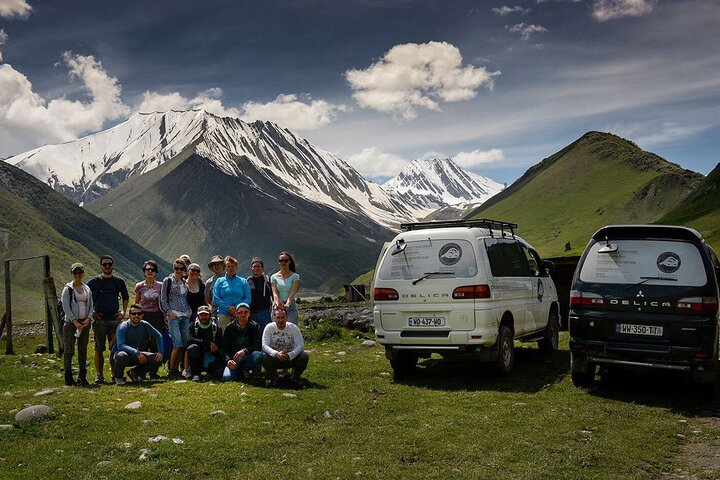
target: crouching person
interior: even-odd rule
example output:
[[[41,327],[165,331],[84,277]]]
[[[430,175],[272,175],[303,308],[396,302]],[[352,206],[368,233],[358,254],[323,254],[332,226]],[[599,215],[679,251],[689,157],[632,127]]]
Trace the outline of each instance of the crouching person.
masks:
[[[262,338],[263,365],[268,375],[268,382],[270,386],[277,386],[277,368],[292,369],[290,380],[292,388],[302,388],[300,377],[307,367],[310,355],[304,351],[304,341],[298,325],[287,322],[287,314],[284,308],[277,308],[274,312],[274,322],[267,325],[264,330]]]
[[[163,342],[162,335],[150,324],[143,320],[143,311],[139,305],[133,304],[129,310],[130,319],[124,321],[118,326],[111,354],[111,364],[116,385],[125,385],[124,372],[126,367],[130,365],[135,366],[127,371],[128,375],[133,382],[140,382],[148,371],[159,366],[162,360],[162,353],[144,352],[140,350],[140,346],[149,334],[154,337],[159,352],[163,350]]]
[[[225,359],[221,349],[222,341],[222,331],[215,321],[211,318],[211,307],[202,304],[197,311],[197,317],[189,328],[187,354],[193,381],[199,381],[202,372],[207,371],[209,377],[218,380],[222,378],[225,364]]]
[[[239,303],[235,308],[233,315],[235,320],[225,328],[223,335],[223,347],[227,356],[227,361],[222,380],[245,380],[247,376],[244,370],[249,370],[255,375],[260,374],[262,357],[261,344],[262,332],[258,324],[250,319],[250,311],[248,303]]]

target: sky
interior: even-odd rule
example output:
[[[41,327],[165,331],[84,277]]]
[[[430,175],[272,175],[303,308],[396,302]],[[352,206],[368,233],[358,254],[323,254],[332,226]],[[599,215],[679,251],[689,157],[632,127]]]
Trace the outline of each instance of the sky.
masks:
[[[443,0],[320,0],[134,1],[112,2],[80,1],[0,0],[0,159],[46,144],[72,140],[110,127],[139,112],[201,108],[218,115],[275,122],[349,162],[368,179],[380,183],[396,175],[415,158],[450,157],[465,169],[510,184],[532,166],[592,130],[613,132],[683,167],[707,174],[720,162],[720,4],[717,0]]]

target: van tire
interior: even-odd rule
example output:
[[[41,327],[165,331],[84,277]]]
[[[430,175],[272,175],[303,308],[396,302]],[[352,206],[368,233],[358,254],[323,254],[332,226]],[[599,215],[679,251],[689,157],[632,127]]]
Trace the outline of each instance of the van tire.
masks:
[[[596,371],[596,367],[594,363],[586,361],[582,356],[579,362],[575,357],[571,351],[571,378],[574,385],[580,388],[587,388],[593,386]]]
[[[543,338],[537,342],[539,350],[546,353],[554,352],[558,350],[559,340],[559,334],[560,326],[559,321],[555,312],[551,312],[549,316],[547,325],[543,334]]]
[[[502,375],[508,375],[511,373],[514,363],[515,354],[514,341],[512,330],[507,325],[501,325],[499,331],[497,342],[497,358],[495,366],[496,372]]]
[[[395,376],[397,378],[401,378],[409,376],[415,371],[418,360],[418,355],[411,352],[403,351],[394,351],[389,360]]]

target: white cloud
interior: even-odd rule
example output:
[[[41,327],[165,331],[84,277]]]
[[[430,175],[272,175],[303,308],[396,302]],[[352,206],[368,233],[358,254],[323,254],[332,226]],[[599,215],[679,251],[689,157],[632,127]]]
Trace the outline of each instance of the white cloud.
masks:
[[[528,24],[522,22],[511,26],[506,26],[505,28],[512,33],[520,33],[522,40],[528,40],[532,34],[546,32],[547,30],[546,28],[540,25]]]
[[[398,114],[407,120],[417,117],[416,109],[421,107],[436,111],[440,109],[438,101],[455,102],[475,97],[477,89],[483,86],[491,89],[493,85],[493,77],[501,72],[488,72],[484,67],[462,66],[462,57],[458,48],[446,42],[431,42],[423,44],[404,44],[393,47],[380,59],[365,70],[349,70],[345,72],[346,78],[354,92],[353,96],[360,106],[378,111]]]
[[[156,112],[162,112],[170,110],[178,110],[201,109],[213,114],[224,117],[240,117],[240,112],[237,108],[231,107],[227,107],[222,103],[223,92],[221,88],[214,87],[201,92],[193,98],[189,99],[176,92],[165,94],[147,91],[143,95],[143,100],[135,108],[136,111],[145,113]]]
[[[407,166],[410,162],[396,155],[383,152],[374,147],[364,149],[359,153],[351,155],[347,158],[347,162],[362,174],[365,178],[386,177],[395,176]]]
[[[275,122],[281,126],[293,130],[313,130],[324,126],[333,121],[338,111],[344,111],[348,109],[343,105],[335,105],[323,100],[313,100],[308,98],[307,102],[300,101],[296,94],[280,94],[273,101],[266,103],[247,102],[243,106],[243,111],[242,119],[246,121],[262,120]]]
[[[48,142],[66,141],[74,139],[83,133],[101,129],[106,121],[123,117],[129,113],[129,108],[120,100],[121,88],[116,79],[107,74],[100,63],[92,56],[73,55],[69,52],[64,52],[61,62],[68,68],[70,77],[81,81],[84,89],[89,94],[90,100],[69,100],[63,97],[47,101],[33,91],[32,85],[25,75],[17,71],[9,64],[0,64],[0,138],[8,139],[10,144],[18,146],[36,145]]]
[[[641,16],[652,11],[657,1],[658,0],[595,0],[593,7],[592,16],[597,20],[601,22],[617,18],[632,16]]]
[[[0,0],[0,17],[6,18],[8,19],[16,17],[21,18],[27,18],[33,10],[26,0]]]
[[[490,149],[492,150],[484,151],[476,150],[469,152],[461,152],[452,157],[453,161],[461,167],[463,168],[470,169],[481,165],[485,165],[498,162],[504,160],[505,157],[503,151],[499,149]]]
[[[515,6],[511,7],[507,6],[503,6],[499,8],[491,8],[491,12],[501,16],[505,16],[514,13],[520,13],[524,14],[528,13],[531,9],[526,9],[520,6]]]

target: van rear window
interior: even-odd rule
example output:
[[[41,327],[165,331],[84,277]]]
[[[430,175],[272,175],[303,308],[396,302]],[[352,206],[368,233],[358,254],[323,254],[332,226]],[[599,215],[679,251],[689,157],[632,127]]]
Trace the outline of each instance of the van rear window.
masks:
[[[476,258],[471,243],[465,240],[429,240],[407,242],[405,250],[395,255],[391,255],[392,247],[386,252],[379,270],[379,278],[386,280],[413,280],[433,272],[433,275],[428,279],[447,278],[465,278],[474,276],[478,273]]]
[[[658,240],[610,240],[610,245],[617,245],[617,252],[599,253],[599,249],[606,246],[606,241],[601,241],[592,245],[581,268],[580,279],[584,282],[614,284],[632,284],[640,282],[651,285],[703,286],[708,282],[701,254],[695,245],[682,241]],[[654,277],[649,279],[644,277]]]

